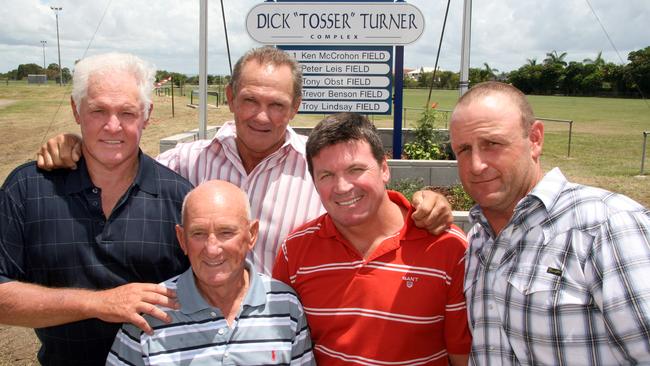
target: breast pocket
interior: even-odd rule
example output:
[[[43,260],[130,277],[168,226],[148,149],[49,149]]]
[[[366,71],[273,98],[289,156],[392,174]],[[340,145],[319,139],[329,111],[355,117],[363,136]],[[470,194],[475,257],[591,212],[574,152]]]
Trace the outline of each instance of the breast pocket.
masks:
[[[521,297],[521,302],[527,306],[541,306],[540,311],[548,311],[552,309],[559,311],[573,309],[591,305],[592,300],[584,280],[584,276],[580,266],[568,260],[563,263],[543,258],[538,264],[528,265],[519,265],[517,269],[511,272],[507,279],[508,285],[517,293],[511,295]]]

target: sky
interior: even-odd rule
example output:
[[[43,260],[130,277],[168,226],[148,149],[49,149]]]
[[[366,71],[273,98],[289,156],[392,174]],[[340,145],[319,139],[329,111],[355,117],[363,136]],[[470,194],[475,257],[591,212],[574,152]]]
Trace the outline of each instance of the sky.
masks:
[[[54,1],[32,0],[3,0],[0,9],[0,72],[7,72],[24,63],[43,64],[42,40],[46,41],[45,64],[57,63],[57,45],[55,13],[49,6],[63,7],[59,14],[59,27],[62,66],[72,69],[75,61],[84,56],[112,51],[133,53],[153,63],[157,68],[192,75],[198,74],[199,36],[199,0],[60,0]],[[517,69],[532,58],[541,63],[549,51],[567,52],[566,61],[582,61],[587,58],[593,59],[601,50],[604,60],[618,64],[626,63],[628,52],[650,46],[650,36],[647,25],[650,21],[650,0],[626,0],[615,3],[609,0],[545,0],[541,1],[519,0],[474,0],[472,10],[471,67],[484,67],[484,63],[503,72]],[[405,47],[405,67],[416,68],[434,65],[447,2],[435,0],[412,0],[407,2],[422,10],[426,23],[423,35],[415,42]],[[249,36],[244,25],[247,13],[262,0],[223,0],[233,63],[247,50],[260,45]],[[208,74],[229,74],[228,60],[220,1],[208,0]],[[451,2],[439,64],[442,70],[459,71],[460,65],[463,1],[455,0]],[[611,45],[596,17],[600,19],[615,47]]]

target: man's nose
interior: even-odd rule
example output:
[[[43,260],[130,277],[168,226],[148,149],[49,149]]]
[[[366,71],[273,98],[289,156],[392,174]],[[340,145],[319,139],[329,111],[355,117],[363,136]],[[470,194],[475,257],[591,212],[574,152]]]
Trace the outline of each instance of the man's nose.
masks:
[[[487,165],[485,164],[484,160],[480,151],[480,149],[473,149],[472,151],[471,162],[471,170],[472,174],[479,175],[483,172]]]
[[[104,126],[105,129],[111,132],[116,132],[120,130],[121,130],[122,126],[121,127],[121,122],[116,114],[110,114],[108,120]]]

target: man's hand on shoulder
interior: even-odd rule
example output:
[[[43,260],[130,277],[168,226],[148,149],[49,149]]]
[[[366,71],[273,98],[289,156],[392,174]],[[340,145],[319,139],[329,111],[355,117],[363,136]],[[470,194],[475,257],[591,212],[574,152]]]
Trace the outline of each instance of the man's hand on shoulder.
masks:
[[[76,164],[79,160],[81,156],[81,146],[82,140],[80,136],[73,134],[60,134],[45,142],[37,153],[37,166],[42,169],[49,171],[56,169],[66,168],[69,169],[76,169],[77,165]]]
[[[438,193],[428,190],[415,192],[412,199],[412,205],[415,209],[412,216],[416,226],[426,230],[435,235],[441,234],[444,230],[448,229],[453,222],[453,218],[451,206],[445,197]]]
[[[131,283],[111,289],[95,292],[95,296],[91,297],[89,305],[89,313],[102,320],[109,322],[117,323],[124,322],[133,324],[148,334],[153,334],[153,330],[141,314],[147,314],[164,322],[168,323],[172,320],[165,312],[157,307],[157,305],[173,309],[177,309],[181,307],[177,301],[175,291],[167,288],[161,285],[145,283]]]

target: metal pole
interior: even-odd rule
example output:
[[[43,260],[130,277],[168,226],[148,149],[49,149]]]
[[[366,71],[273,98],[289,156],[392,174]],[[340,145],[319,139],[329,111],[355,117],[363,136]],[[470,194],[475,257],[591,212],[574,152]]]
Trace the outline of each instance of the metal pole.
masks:
[[[58,16],[58,12],[63,9],[61,8],[63,7],[57,7],[51,6],[50,8],[55,11],[56,20],[57,38],[58,57],[59,73],[59,79],[60,77],[59,83],[61,87],[63,85],[62,72],[61,60],[60,45],[59,35]]]
[[[462,37],[461,62],[459,92],[461,97],[468,90],[469,84],[470,47],[471,39],[471,10],[472,4],[471,0],[464,0],[463,22]]]
[[[200,24],[199,65],[199,136],[198,134],[199,139],[206,139],[207,113],[207,0],[200,0]]]
[[[225,12],[223,4],[223,0],[221,0],[222,19],[223,19],[224,32],[229,63],[230,75],[232,75],[232,67],[231,56],[230,52],[228,36],[226,20],[225,16]]]
[[[45,46],[47,43],[47,41],[43,40],[41,40],[40,43],[42,44],[43,56],[43,66],[44,72],[46,69],[45,50]]]
[[[650,131],[644,131],[643,133],[644,137],[642,153],[641,166],[640,175],[644,175],[644,170],[646,151],[646,149],[647,137],[649,133],[650,135]]]
[[[573,121],[572,119],[569,123],[570,127],[569,128],[569,132],[568,147],[567,158],[570,158],[571,147],[572,133],[572,129]]]
[[[393,138],[393,159],[401,159],[402,147],[402,119],[403,97],[403,84],[404,46],[395,46],[395,59],[394,63],[395,67],[394,72],[395,77],[394,96],[394,107],[393,111],[394,115]]]
[[[171,90],[172,114],[172,118],[176,117],[175,116],[174,103],[174,93],[173,91],[174,87],[173,76],[170,76]]]

